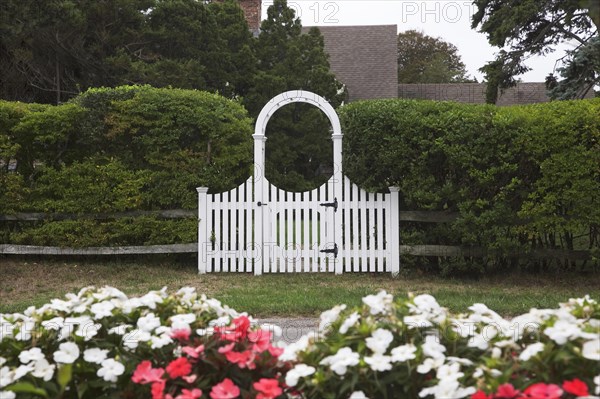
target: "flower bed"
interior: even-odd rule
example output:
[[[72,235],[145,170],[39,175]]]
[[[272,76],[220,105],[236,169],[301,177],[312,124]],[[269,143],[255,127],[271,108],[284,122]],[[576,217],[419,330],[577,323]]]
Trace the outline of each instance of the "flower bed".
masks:
[[[395,299],[384,291],[363,298],[364,306],[352,310],[341,305],[322,313],[320,329],[283,348],[273,343],[274,327],[258,327],[248,315],[239,313],[186,287],[170,295],[164,290],[150,292],[142,297],[130,298],[117,289],[88,287],[61,300],[55,299],[40,308],[29,308],[22,314],[0,314],[0,398],[93,398],[214,399],[237,398],[278,399],[291,397],[312,398],[464,398],[483,399],[512,398],[597,398],[600,394],[600,305],[589,297],[573,299],[554,310],[534,310],[508,321],[482,304],[471,305],[467,314],[450,314],[428,294]]]

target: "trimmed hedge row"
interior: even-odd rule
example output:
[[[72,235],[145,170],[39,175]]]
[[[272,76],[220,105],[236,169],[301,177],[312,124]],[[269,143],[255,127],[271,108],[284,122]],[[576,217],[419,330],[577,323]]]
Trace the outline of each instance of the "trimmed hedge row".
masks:
[[[46,106],[0,101],[0,213],[28,212],[91,213],[184,208],[195,209],[197,201],[196,186],[207,186],[217,192],[235,187],[250,175],[252,164],[252,125],[245,109],[237,102],[206,92],[176,89],[159,89],[146,86],[125,86],[116,88],[90,89],[70,102],[59,106]],[[147,232],[128,232],[123,221],[97,223],[86,222],[85,234],[62,235],[66,222],[49,222],[41,226],[20,225],[16,227],[3,229],[2,241],[18,243],[43,243],[47,245],[83,246],[91,244],[85,237],[94,238],[94,246],[111,245],[139,245],[153,243],[168,243],[195,238],[195,226],[188,220],[174,221],[155,221],[165,228],[146,223]],[[124,229],[115,235],[106,232]]]
[[[600,99],[579,101],[565,101],[523,106],[501,107],[443,102],[400,100],[383,100],[356,102],[343,107],[340,112],[344,133],[345,172],[354,181],[373,190],[381,190],[393,185],[400,187],[402,208],[413,210],[445,210],[458,212],[460,216],[456,221],[447,225],[436,225],[429,231],[418,225],[408,225],[402,232],[404,242],[408,244],[442,244],[474,246],[508,252],[521,251],[525,254],[533,248],[590,249],[598,256],[600,243]],[[436,259],[433,266],[452,271],[465,267],[466,271],[507,266],[512,262],[503,256],[480,260],[469,259],[465,262],[455,259],[448,263]],[[560,260],[553,264],[569,266],[570,262]]]

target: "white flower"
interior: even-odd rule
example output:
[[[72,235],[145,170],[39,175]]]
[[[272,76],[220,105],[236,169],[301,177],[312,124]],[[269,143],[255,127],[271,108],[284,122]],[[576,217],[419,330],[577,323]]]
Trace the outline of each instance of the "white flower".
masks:
[[[27,341],[31,339],[32,335],[31,333],[33,332],[36,326],[36,323],[32,321],[24,321],[19,327],[19,332],[15,335],[14,336],[15,339],[19,341]]]
[[[476,368],[472,375],[475,378],[479,378],[483,376],[484,374],[483,369],[479,367],[477,368]]]
[[[180,297],[180,301],[185,304],[191,305],[194,300],[196,300],[197,296],[196,289],[193,287],[188,287],[183,287],[175,294]]]
[[[6,366],[4,366],[0,368],[0,389],[11,384],[14,381],[12,380],[14,373]]]
[[[185,330],[192,331],[190,326],[196,319],[196,315],[192,313],[188,314],[184,314],[176,315],[171,317],[171,328],[174,330]]]
[[[102,328],[101,324],[96,324],[89,318],[87,321],[80,323],[78,328],[75,332],[75,336],[83,337],[85,341],[88,341],[98,334],[98,331]]]
[[[526,361],[527,361],[538,353],[544,350],[544,344],[539,342],[538,343],[534,343],[529,345],[523,350],[519,356],[519,360]]]
[[[4,338],[8,338],[13,336],[13,331],[15,326],[13,324],[3,320],[0,315],[0,341],[1,343]]]
[[[284,348],[284,352],[280,355],[279,360],[284,361],[293,361],[297,360],[297,355],[298,353],[306,350],[310,342],[311,337],[315,335],[307,334],[304,335],[297,341],[288,345]]]
[[[385,290],[381,290],[377,295],[369,295],[363,298],[362,301],[365,304],[370,307],[370,312],[372,315],[381,314],[387,313],[393,301],[393,297],[390,293],[389,295]]]
[[[151,335],[147,332],[136,329],[131,331],[124,335],[122,341],[124,346],[129,349],[136,349],[140,342],[147,342],[151,340]]]
[[[173,342],[169,335],[165,334],[163,334],[159,336],[152,336],[151,339],[151,348],[154,349],[159,349]]]
[[[588,359],[596,361],[600,361],[600,338],[588,341],[583,344],[582,349],[582,356]]]
[[[360,357],[358,353],[352,351],[350,347],[341,348],[335,355],[326,357],[320,361],[319,365],[329,365],[333,372],[339,375],[345,375],[347,371],[347,367],[358,365]]]
[[[430,358],[426,358],[417,368],[417,372],[421,374],[426,374],[430,372],[431,370],[435,370],[436,369],[442,365],[444,361],[444,360],[443,356],[442,358],[435,358],[437,359]]]
[[[444,353],[446,350],[445,346],[438,342],[439,338],[433,335],[429,335],[425,337],[425,342],[422,346],[424,356],[429,357],[436,359],[445,357]]]
[[[41,322],[41,324],[45,329],[50,330],[59,330],[63,328],[64,324],[64,318],[62,317],[54,317],[54,318],[47,320]]]
[[[45,358],[45,357],[40,348],[34,347],[29,350],[23,351],[19,354],[19,359],[21,363],[26,364],[27,364],[33,361],[34,362]]]
[[[392,369],[391,358],[390,356],[387,356],[380,353],[376,353],[372,356],[364,358],[365,362],[370,366],[373,371],[386,371]]]
[[[468,347],[472,347],[477,348],[481,350],[485,350],[489,348],[488,338],[482,334],[476,334],[470,338],[467,345]]]
[[[115,306],[112,302],[108,301],[102,301],[104,302],[94,303],[91,307],[91,311],[94,315],[94,319],[98,320],[103,318],[112,316],[112,311],[115,307]]]
[[[339,333],[344,334],[346,334],[350,327],[354,326],[361,316],[356,312],[354,312],[346,318],[342,324],[339,329]]]
[[[500,348],[496,347],[495,346],[492,350],[491,357],[495,359],[499,359],[500,358],[502,354],[502,350]]]
[[[16,398],[16,394],[14,392],[10,391],[0,391],[0,399],[14,399]]]
[[[118,377],[124,373],[125,369],[124,365],[111,358],[105,360],[101,362],[102,367],[97,371],[97,375],[102,378],[106,381],[113,382],[117,382]]]
[[[384,354],[390,344],[393,340],[393,334],[389,331],[381,328],[374,331],[371,336],[365,340],[367,346],[370,350],[376,353]]]
[[[351,394],[351,396],[347,399],[369,399],[364,393],[363,391],[356,391]]]
[[[326,329],[339,318],[339,314],[346,309],[346,305],[342,304],[334,307],[332,309],[325,311],[321,313],[320,318],[319,331],[323,331]]]
[[[433,395],[435,399],[449,399],[447,398],[458,399],[463,398],[472,395],[477,391],[473,387],[465,388],[460,387],[459,382],[453,379],[445,379],[438,382],[438,385],[431,387],[425,388],[419,392],[419,397],[425,397],[431,395]]]
[[[160,318],[155,316],[153,312],[139,318],[137,322],[137,326],[140,330],[152,333],[151,332],[158,327],[162,325],[161,324]]]
[[[86,349],[84,352],[83,357],[86,362],[100,364],[107,358],[108,350],[101,349],[97,348],[89,348],[91,349]]]
[[[545,329],[544,333],[556,342],[557,344],[562,345],[566,343],[567,341],[578,338],[581,333],[581,329],[572,323],[572,322],[560,319],[556,321],[554,325]]]
[[[432,327],[433,323],[429,320],[428,320],[427,316],[422,314],[412,315],[404,316],[403,321],[406,326],[410,329]]]
[[[60,363],[66,364],[70,364],[79,358],[80,354],[79,347],[74,343],[70,342],[66,342],[60,344],[58,351],[54,352],[53,357],[55,362]]]
[[[456,380],[464,376],[464,373],[460,372],[460,363],[453,363],[451,364],[443,364],[437,369],[436,376],[439,380],[448,379],[454,379]]]
[[[305,364],[297,364],[294,368],[287,372],[285,377],[285,381],[288,386],[293,387],[297,385],[299,378],[306,377],[311,375],[315,373],[316,369],[312,366],[308,366]]]
[[[128,329],[132,327],[132,325],[128,324],[122,324],[108,330],[108,334],[114,334],[121,335],[125,335]]]
[[[6,362],[7,361],[6,358],[0,356],[0,367],[4,365]]]
[[[404,362],[408,360],[415,359],[416,356],[415,353],[417,349],[413,344],[408,344],[404,345],[391,349],[391,358],[392,362]]]
[[[35,362],[34,369],[31,373],[35,378],[41,378],[45,381],[50,381],[54,375],[54,371],[56,366],[53,363],[52,365],[44,358],[43,358]]]
[[[33,365],[22,365],[13,370],[14,375],[13,376],[13,381],[17,381],[24,376],[30,373],[34,369]]]
[[[163,302],[163,297],[159,295],[156,291],[152,291],[140,298],[139,299],[139,303],[140,301],[141,305],[145,306],[151,309],[156,309],[156,304],[159,304]]]
[[[593,379],[595,386],[596,384],[595,393],[596,395],[600,395],[600,375],[599,375],[595,377],[594,380]]]

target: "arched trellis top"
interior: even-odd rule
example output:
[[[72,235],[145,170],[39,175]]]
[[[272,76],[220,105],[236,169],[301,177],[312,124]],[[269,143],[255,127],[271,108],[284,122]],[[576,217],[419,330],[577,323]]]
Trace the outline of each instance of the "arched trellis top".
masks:
[[[262,109],[257,119],[255,127],[254,140],[254,173],[255,179],[263,174],[265,162],[265,144],[266,138],[265,134],[268,121],[277,110],[289,104],[297,102],[302,102],[310,104],[320,109],[328,118],[332,127],[334,174],[336,179],[341,179],[342,173],[342,140],[343,136],[338,115],[330,104],[322,97],[312,92],[300,90],[294,90],[282,93],[271,99]]]
[[[276,111],[286,105],[297,102],[302,102],[310,104],[319,108],[329,119],[333,129],[333,135],[342,135],[339,119],[333,107],[322,97],[312,92],[300,90],[294,90],[282,93],[270,100],[263,108],[258,116],[255,128],[255,135],[265,135],[266,127],[269,120]]]

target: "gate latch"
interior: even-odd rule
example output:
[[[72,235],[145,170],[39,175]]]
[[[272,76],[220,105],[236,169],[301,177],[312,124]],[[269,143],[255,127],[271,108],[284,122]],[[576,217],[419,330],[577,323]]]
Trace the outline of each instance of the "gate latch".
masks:
[[[334,202],[328,203],[321,203],[320,206],[328,207],[332,207],[334,208],[334,212],[337,212],[338,204],[337,197],[336,199],[335,197]]]
[[[338,252],[338,248],[337,244],[334,244],[334,248],[330,249],[328,249],[320,250],[321,253],[330,253],[334,254],[334,258],[337,258]]]

